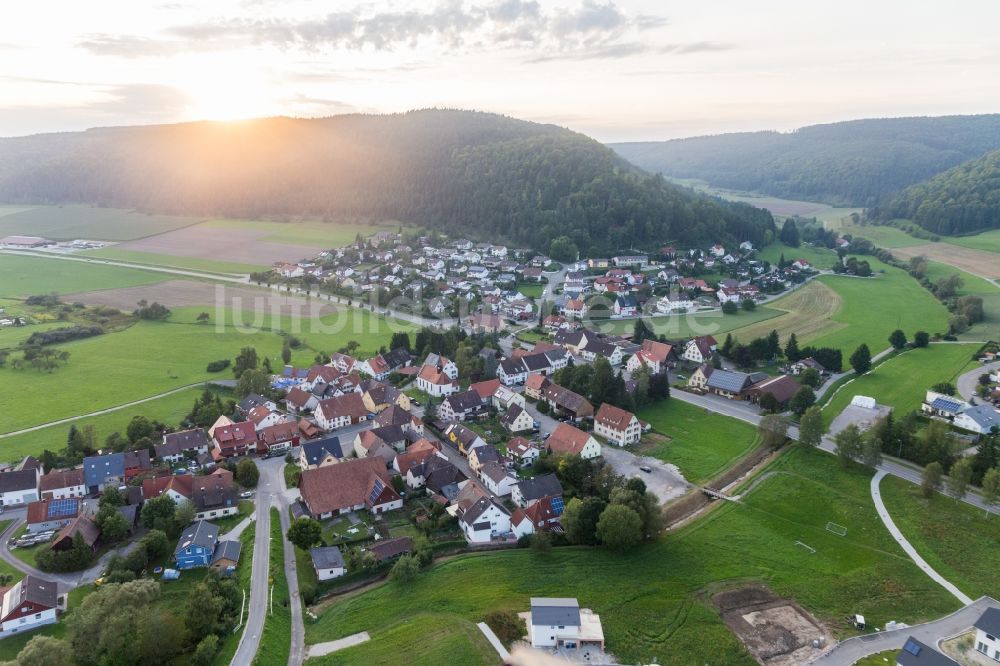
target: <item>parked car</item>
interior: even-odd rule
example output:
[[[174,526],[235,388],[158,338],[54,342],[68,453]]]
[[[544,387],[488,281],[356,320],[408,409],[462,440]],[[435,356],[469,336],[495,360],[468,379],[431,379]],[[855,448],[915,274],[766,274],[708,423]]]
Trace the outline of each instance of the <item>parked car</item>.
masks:
[[[252,498],[254,494],[253,491],[246,491],[240,494],[240,498],[247,499]]]
[[[639,469],[643,472],[647,473],[651,473],[652,472],[652,468],[648,466],[644,465],[639,467]]]

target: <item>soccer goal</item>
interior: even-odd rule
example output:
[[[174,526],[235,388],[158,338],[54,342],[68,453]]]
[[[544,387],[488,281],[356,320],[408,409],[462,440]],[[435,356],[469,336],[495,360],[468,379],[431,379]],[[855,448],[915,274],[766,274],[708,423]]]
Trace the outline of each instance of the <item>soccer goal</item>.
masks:
[[[826,525],[826,530],[835,534],[839,536],[846,536],[847,532],[847,528],[841,525],[829,521]]]
[[[800,541],[795,541],[795,544],[801,547],[806,550],[811,554],[816,554],[816,549]]]

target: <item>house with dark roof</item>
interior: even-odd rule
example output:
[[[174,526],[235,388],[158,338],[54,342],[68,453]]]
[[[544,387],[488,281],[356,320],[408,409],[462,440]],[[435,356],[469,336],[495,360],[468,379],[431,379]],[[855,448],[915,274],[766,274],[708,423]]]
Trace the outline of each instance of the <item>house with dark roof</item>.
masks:
[[[710,360],[717,347],[717,342],[713,336],[698,336],[688,341],[685,346],[681,358],[696,363],[705,363]]]
[[[188,526],[182,534],[175,548],[174,557],[177,569],[185,569],[210,565],[218,543],[219,528],[214,524],[204,520],[200,520]]]
[[[474,448],[486,445],[485,441],[474,431],[467,427],[459,423],[449,423],[442,431],[444,438],[458,447],[459,451],[462,455],[468,456]]]
[[[783,409],[801,388],[801,384],[789,375],[778,375],[753,384],[745,393],[748,400],[757,404],[764,395],[771,395]]]
[[[406,474],[407,485],[411,488],[427,487],[432,492],[441,493],[442,489],[453,484],[457,484],[466,479],[465,475],[454,465],[444,457],[440,455],[433,455],[425,457],[410,466]]]
[[[515,433],[531,431],[534,427],[534,421],[529,413],[518,404],[513,404],[509,408],[500,418],[500,423],[508,432]]]
[[[155,446],[155,457],[163,462],[174,463],[179,462],[187,458],[195,459],[198,454],[208,453],[211,443],[205,430],[201,428],[193,429],[170,433],[164,433],[162,443]]]
[[[487,461],[481,467],[479,471],[479,477],[486,488],[492,493],[497,496],[501,496],[510,495],[514,486],[518,481],[517,476],[498,461]],[[482,451],[485,447],[478,449],[478,451]]]
[[[20,581],[4,591],[0,603],[0,637],[27,631],[56,622],[59,603],[57,583],[28,574]]]
[[[743,398],[745,393],[754,382],[750,375],[746,373],[731,371],[720,369],[714,369],[708,378],[705,386],[708,391],[715,394],[732,399],[739,399]]]
[[[595,415],[593,405],[584,397],[572,391],[557,384],[548,383],[542,391],[542,397],[548,402],[550,407],[557,415],[567,416],[575,421]]]
[[[321,519],[365,508],[376,514],[402,508],[402,499],[393,488],[390,475],[382,458],[362,458],[343,461],[337,464],[302,471],[299,484],[302,500],[312,517]]]
[[[324,438],[302,443],[300,449],[298,465],[303,470],[309,470],[337,463],[344,458],[344,455],[339,437],[334,436]]]
[[[1000,430],[1000,411],[987,404],[982,404],[967,408],[955,417],[953,423],[955,427],[981,435],[990,433],[995,428]]]
[[[453,394],[444,399],[438,408],[438,418],[447,421],[457,421],[474,420],[487,417],[489,413],[489,407],[475,390],[470,390]]]
[[[528,507],[518,507],[513,514],[511,520],[513,533],[519,538],[526,535],[549,530],[558,527],[562,504],[562,497],[544,497]]]
[[[384,540],[376,542],[367,548],[368,551],[374,554],[378,562],[382,563],[412,552],[413,548],[413,542],[411,537],[399,537],[397,538]]]
[[[531,479],[525,479],[518,482],[512,490],[512,500],[516,506],[528,507],[545,497],[557,497],[561,499],[563,495],[563,490],[559,481],[554,472],[537,476]]]
[[[36,468],[3,472],[0,472],[0,505],[4,506],[19,505],[38,500],[39,496],[38,486],[40,475],[40,470]]]
[[[318,581],[324,581],[329,580],[343,576],[347,573],[343,556],[339,548],[335,546],[329,547],[314,547],[310,549],[310,556]]]
[[[591,646],[603,650],[605,645],[603,632],[599,616],[586,609],[581,609],[575,598],[554,598],[532,597],[531,602],[529,632],[532,648],[560,648],[564,646],[576,648]]]
[[[139,473],[152,469],[149,459],[148,451],[144,449],[136,452],[128,452],[86,457],[83,461],[84,480],[88,493],[93,494],[100,492],[107,486],[118,486]]]
[[[896,656],[896,666],[960,666],[957,662],[942,654],[933,648],[910,636],[906,640],[902,649]]]
[[[488,543],[493,540],[511,534],[510,513],[502,506],[487,497],[482,497],[459,515],[459,525],[467,541],[472,544],[481,543]]]
[[[978,652],[994,660],[1000,660],[1000,609],[994,608],[987,608],[974,624],[976,634],[974,646]]]
[[[68,524],[62,528],[51,543],[51,548],[55,550],[68,550],[73,547],[75,536],[80,533],[85,545],[89,547],[92,551],[96,551],[100,535],[100,528],[89,516],[80,514]]]
[[[241,553],[241,542],[238,540],[223,540],[218,542],[211,560],[210,568],[218,571],[229,572],[235,570],[236,566],[238,565]]]
[[[269,412],[277,409],[276,403],[258,394],[249,394],[237,404],[237,410],[242,416],[246,417],[250,411],[257,407],[265,407]]]

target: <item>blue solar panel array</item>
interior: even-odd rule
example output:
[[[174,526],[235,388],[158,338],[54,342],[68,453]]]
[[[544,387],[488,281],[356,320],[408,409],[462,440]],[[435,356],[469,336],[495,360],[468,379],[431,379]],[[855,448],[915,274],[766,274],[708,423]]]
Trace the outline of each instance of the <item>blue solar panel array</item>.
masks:
[[[75,516],[78,511],[79,503],[79,499],[58,499],[49,501],[47,509],[47,517],[50,519],[55,519]]]
[[[564,499],[560,496],[558,497],[553,497],[551,500],[551,505],[554,512],[556,516],[560,516],[563,512],[564,508]]]
[[[379,479],[376,479],[371,492],[368,499],[370,505],[374,505],[379,495],[380,495],[384,488],[383,482]]]
[[[921,646],[911,640],[906,642],[904,646],[904,650],[915,656],[918,656],[921,650]]]

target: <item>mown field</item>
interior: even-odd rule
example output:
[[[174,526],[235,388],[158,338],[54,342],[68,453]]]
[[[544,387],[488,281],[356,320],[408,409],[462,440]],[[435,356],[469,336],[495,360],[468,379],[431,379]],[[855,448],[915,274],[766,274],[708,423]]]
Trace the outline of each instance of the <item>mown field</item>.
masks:
[[[738,504],[728,502],[683,529],[620,556],[600,549],[558,548],[543,557],[527,549],[460,556],[437,565],[407,585],[389,582],[330,606],[305,628],[307,644],[330,640],[367,630],[373,641],[351,650],[352,663],[383,663],[382,639],[390,641],[395,654],[428,649],[423,634],[388,633],[406,621],[433,608],[438,626],[449,627],[478,621],[492,609],[526,610],[530,596],[572,596],[601,615],[609,650],[626,662],[658,660],[662,664],[720,663],[749,665],[755,663],[709,605],[708,595],[721,589],[762,580],[779,594],[795,599],[841,636],[851,633],[842,619],[849,613],[863,613],[875,627],[892,618],[913,623],[955,610],[956,600],[927,577],[905,556],[879,521],[869,495],[870,471],[857,466],[844,471],[832,455],[795,447],[769,468],[773,473]],[[836,536],[824,528],[829,520],[848,528],[846,537]],[[814,555],[795,544],[799,540],[816,549]],[[494,658],[463,663],[496,663]]]
[[[894,522],[923,558],[939,573],[973,599],[986,594],[995,598],[1000,594],[1000,585],[995,574],[1000,564],[1000,550],[996,547],[1000,539],[1000,517],[993,515],[987,517],[984,512],[944,495],[936,494],[929,499],[923,497],[918,487],[894,477],[885,477],[880,484],[881,495]]]
[[[0,297],[17,298],[53,292],[68,293],[157,283],[169,279],[169,275],[150,271],[78,261],[0,253]]]
[[[687,480],[697,484],[707,481],[731,465],[755,446],[757,442],[755,429],[747,423],[714,413],[707,413],[702,409],[676,399],[669,399],[646,407],[638,412],[639,418],[650,423],[655,431],[646,435],[635,451],[640,454],[652,456],[675,465],[681,470]]]
[[[379,231],[397,232],[402,225],[398,222],[390,221],[380,224],[357,224],[313,221],[293,222],[277,222],[254,220],[211,220],[203,224],[206,228],[250,230],[268,232],[260,240],[270,242],[312,246],[317,248],[326,249],[345,246],[353,242],[359,233],[363,236],[369,236]]]
[[[853,236],[865,238],[871,241],[880,247],[889,249],[906,247],[926,244],[928,241],[911,236],[901,229],[892,226],[867,224],[859,225],[847,220],[839,223],[827,223],[825,226],[836,231],[842,235],[849,234]]]
[[[262,265],[246,264],[220,260],[160,254],[123,249],[114,246],[100,249],[81,252],[80,255],[139,264],[184,269],[214,273],[237,274],[244,274],[269,268]]]
[[[646,317],[642,320],[658,335],[665,335],[669,338],[685,338],[701,335],[723,336],[727,332],[780,316],[782,312],[766,306],[761,306],[750,312],[742,310],[735,314],[726,315],[717,309],[713,311]],[[600,330],[610,334],[632,334],[636,320],[626,319],[624,320],[593,320],[592,325]]]
[[[333,352],[353,339],[361,343],[358,353],[363,357],[389,342],[392,331],[382,316],[351,309],[328,316],[322,322],[330,326],[330,332],[312,332],[311,322],[302,322],[302,333],[296,332],[290,320],[262,317],[254,327],[251,317],[244,318],[242,327],[235,325],[232,311],[223,323],[200,324],[195,321],[202,308],[177,308],[166,322],[140,321],[126,330],[59,345],[71,354],[67,364],[49,373],[26,369],[0,368],[0,385],[17,387],[16,393],[5,403],[6,410],[1,430],[7,432],[126,403],[207,379],[232,378],[232,372],[208,373],[205,367],[210,361],[235,357],[243,346],[254,346],[261,358],[269,357],[275,370],[280,368],[283,338],[271,330],[280,327],[299,336],[306,346],[293,351],[292,362],[300,366],[311,366],[317,351]],[[411,325],[397,322],[396,329],[413,330]]]
[[[936,383],[954,380],[969,365],[972,355],[980,346],[975,344],[933,344],[928,347],[910,350],[885,360],[868,373],[851,381],[838,391],[824,408],[824,417],[828,423],[847,406],[855,395],[873,396],[880,404],[892,406],[897,416],[913,410],[919,410],[927,390]]]
[[[956,237],[942,237],[942,242],[957,246],[997,253],[1000,253],[1000,229],[986,231],[976,235]]]
[[[743,342],[766,336],[773,330],[777,330],[784,341],[794,333],[800,343],[807,343],[816,338],[842,328],[845,324],[833,321],[832,317],[840,310],[842,303],[838,293],[825,284],[815,279],[795,291],[768,304],[768,308],[781,311],[785,313],[777,317],[731,331],[733,336]]]
[[[835,291],[841,299],[842,307],[830,318],[834,323],[844,324],[841,328],[817,337],[811,344],[843,349],[845,366],[850,354],[862,343],[867,343],[873,354],[888,347],[887,337],[894,330],[899,327],[911,338],[916,331],[923,330],[932,334],[947,331],[948,311],[939,301],[905,272],[883,263],[872,257],[864,257],[871,265],[876,274],[874,278],[857,278],[846,276],[825,275],[817,279]]]
[[[12,234],[40,236],[54,240],[132,240],[170,231],[199,223],[201,219],[193,217],[147,214],[135,211],[82,205],[24,207],[9,214],[0,215],[0,237]]]
[[[818,269],[831,269],[838,261],[838,256],[835,252],[824,247],[820,247],[803,244],[799,247],[792,247],[779,242],[775,242],[760,250],[757,254],[757,258],[767,261],[776,266],[783,254],[786,261],[791,262],[800,259],[806,260]]]

